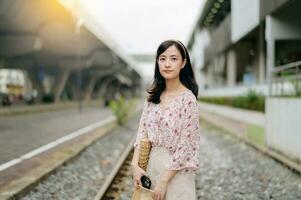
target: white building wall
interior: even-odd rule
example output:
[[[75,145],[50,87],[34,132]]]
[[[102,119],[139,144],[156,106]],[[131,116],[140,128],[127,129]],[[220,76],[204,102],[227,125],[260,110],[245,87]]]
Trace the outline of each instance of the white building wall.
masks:
[[[297,159],[301,160],[301,147],[300,143],[301,139],[300,129],[301,109],[301,100],[297,98],[268,98],[266,105],[266,117],[267,121],[266,128],[266,141],[268,146],[281,152],[293,158],[297,158]]]
[[[272,83],[272,74],[271,74],[275,66],[275,44],[276,40],[296,39],[300,39],[301,37],[301,27],[300,20],[293,17],[292,17],[286,13],[285,17],[281,18],[282,19],[269,15],[266,18],[266,24],[265,37],[267,44],[267,60],[266,58],[267,66],[267,79],[268,83]]]
[[[233,43],[235,43],[252,30],[257,26],[259,25],[260,17],[260,1],[258,0],[231,0],[231,31],[232,29],[231,35],[231,39]]]
[[[197,30],[195,36],[194,41],[195,41],[191,51],[190,53],[191,59],[194,65],[193,67],[194,67],[195,78],[199,87],[200,90],[203,90],[206,82],[205,79],[206,78],[203,72],[201,71],[204,66],[205,62],[204,54],[205,48],[210,42],[210,38],[209,34],[207,30],[203,29],[204,30]]]
[[[267,96],[269,91],[268,84],[271,81],[270,72],[275,66],[274,62],[275,60],[275,40],[280,39],[284,40],[287,39],[301,39],[301,27],[300,18],[301,14],[295,11],[297,6],[293,6],[293,8],[282,11],[281,15],[277,14],[269,15],[265,18],[267,20],[260,25],[260,0],[231,0],[231,39],[234,44],[238,42],[256,28],[259,27],[258,34],[258,40],[255,48],[256,54],[255,53],[256,59],[253,66],[256,77],[256,85],[245,86],[235,83],[234,78],[236,74],[230,72],[232,71],[231,67],[234,67],[233,62],[227,53],[227,67],[228,73],[227,83],[219,89],[217,88],[206,90],[202,93],[203,95],[218,96],[242,95],[251,88]],[[217,85],[215,78],[217,75],[211,70],[209,65],[207,72],[204,77],[209,85]],[[201,53],[198,57],[199,61],[203,61],[205,59],[201,56],[205,55]],[[203,40],[197,43],[203,43],[207,40]],[[207,44],[211,44],[208,39]],[[264,41],[267,44],[266,49]],[[237,57],[241,59],[241,58],[238,54]],[[202,49],[204,50],[204,45]]]
[[[9,69],[0,69],[0,92],[7,93],[8,91],[6,85],[9,84],[21,86],[24,86],[25,82],[25,78],[24,74],[21,70]]]
[[[272,40],[283,39],[281,40],[288,39],[300,39],[301,37],[301,32],[300,19],[292,18],[291,20],[290,18],[284,19],[279,19],[270,15],[269,14],[266,18],[266,31],[265,36],[266,34],[266,40]]]
[[[202,69],[204,66],[204,51],[206,46],[210,44],[210,37],[209,32],[205,29],[204,29],[201,31],[199,30],[196,32],[194,40],[195,42],[192,48],[191,55],[194,61],[196,69]]]

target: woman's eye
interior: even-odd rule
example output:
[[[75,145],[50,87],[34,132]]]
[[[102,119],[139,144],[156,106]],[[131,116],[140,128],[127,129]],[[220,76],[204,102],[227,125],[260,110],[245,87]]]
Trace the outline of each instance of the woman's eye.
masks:
[[[176,58],[172,58],[173,61],[176,61],[178,59]]]
[[[164,58],[159,58],[159,61],[164,61],[166,59]]]

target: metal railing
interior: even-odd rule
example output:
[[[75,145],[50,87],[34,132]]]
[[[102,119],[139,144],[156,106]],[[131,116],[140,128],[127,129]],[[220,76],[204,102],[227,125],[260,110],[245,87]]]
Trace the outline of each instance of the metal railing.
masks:
[[[270,96],[296,96],[301,97],[301,61],[296,61],[298,62],[294,62],[279,66],[276,67],[272,70],[271,75],[271,81],[269,85],[269,92]]]

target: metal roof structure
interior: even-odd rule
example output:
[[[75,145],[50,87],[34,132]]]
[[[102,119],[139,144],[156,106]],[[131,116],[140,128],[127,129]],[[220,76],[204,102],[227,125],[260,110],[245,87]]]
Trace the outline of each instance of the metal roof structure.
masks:
[[[71,10],[68,11],[65,7],[56,0],[0,0],[0,56],[4,58],[8,66],[18,68],[29,68],[36,67],[51,68],[55,67],[62,68],[75,69],[92,67],[105,68],[110,68],[113,66],[126,66],[134,72],[136,63],[120,49],[98,24],[95,24],[89,16],[83,12],[77,13]],[[81,16],[74,16],[75,13]]]

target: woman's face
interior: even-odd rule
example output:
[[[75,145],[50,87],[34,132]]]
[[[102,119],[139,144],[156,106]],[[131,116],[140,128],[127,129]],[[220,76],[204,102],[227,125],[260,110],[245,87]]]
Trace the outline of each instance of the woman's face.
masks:
[[[158,63],[160,74],[166,79],[171,79],[178,78],[180,71],[185,65],[186,63],[186,58],[184,61],[179,50],[173,45],[172,45],[158,57],[157,63]]]

